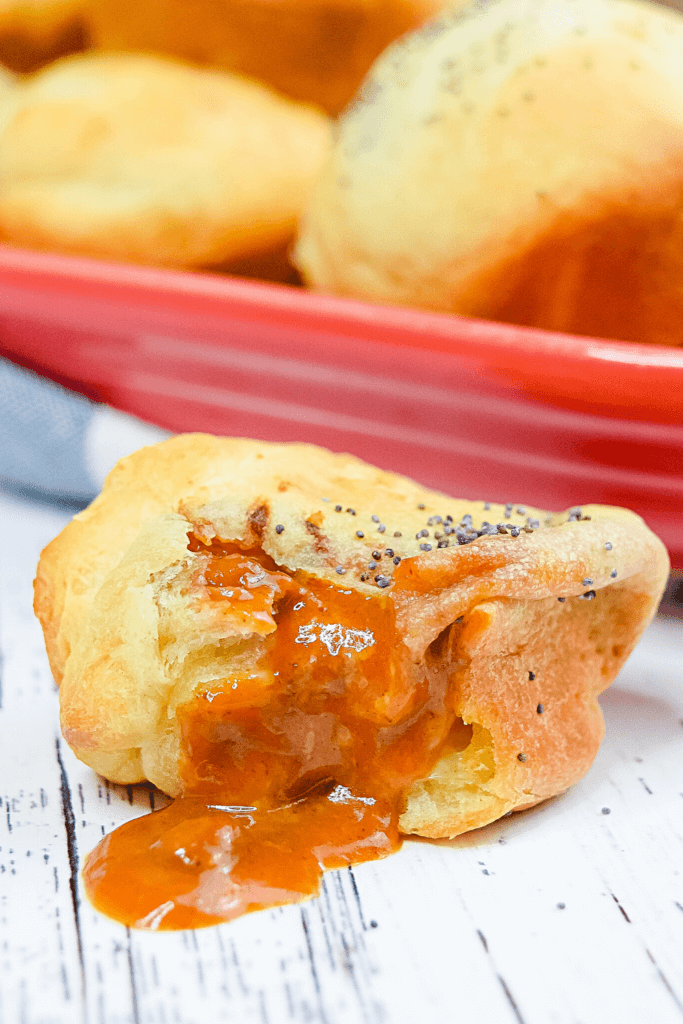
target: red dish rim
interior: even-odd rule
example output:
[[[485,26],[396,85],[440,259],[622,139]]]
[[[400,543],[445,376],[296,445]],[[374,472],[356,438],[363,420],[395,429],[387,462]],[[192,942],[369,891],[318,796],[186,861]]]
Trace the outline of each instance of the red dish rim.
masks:
[[[226,319],[281,320],[294,328],[315,322],[340,337],[360,337],[433,352],[458,352],[464,363],[493,385],[508,387],[546,403],[628,419],[655,422],[683,422],[683,348],[672,348],[577,336],[399,307],[386,307],[286,286],[206,273],[166,270],[23,250],[0,244],[0,294],[3,281],[18,283],[18,278],[39,281],[45,290],[100,292],[104,287],[112,301],[134,301],[135,294],[179,309],[199,300],[214,311],[220,307]]]

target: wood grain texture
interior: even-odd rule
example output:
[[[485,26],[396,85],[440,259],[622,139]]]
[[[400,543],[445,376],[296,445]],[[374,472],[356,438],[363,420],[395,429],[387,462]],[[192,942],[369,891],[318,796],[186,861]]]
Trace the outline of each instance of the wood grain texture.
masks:
[[[6,498],[0,504],[0,1024],[411,1024],[415,1021],[502,1024],[683,1023],[683,621],[660,619],[653,625],[615,685],[603,699],[608,737],[589,776],[566,796],[451,842],[409,841],[393,859],[326,874],[321,898],[306,904],[252,915],[232,924],[193,933],[132,933],[98,915],[84,900],[78,873],[83,857],[111,827],[160,804],[164,798],[147,787],[110,787],[77,761],[58,735],[56,694],[31,609],[31,581],[39,550],[66,522],[62,513]]]

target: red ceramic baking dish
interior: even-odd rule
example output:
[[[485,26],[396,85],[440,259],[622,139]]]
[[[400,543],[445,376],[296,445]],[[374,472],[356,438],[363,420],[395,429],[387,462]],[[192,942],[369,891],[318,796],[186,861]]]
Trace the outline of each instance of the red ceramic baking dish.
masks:
[[[637,510],[668,544],[675,564],[683,569],[683,350],[577,337],[404,309],[380,307],[236,278],[148,269],[22,251],[0,246],[0,353],[92,397],[175,431],[200,430],[272,440],[305,440],[352,453],[453,494],[508,502],[522,501],[557,510],[588,502],[624,505]]]

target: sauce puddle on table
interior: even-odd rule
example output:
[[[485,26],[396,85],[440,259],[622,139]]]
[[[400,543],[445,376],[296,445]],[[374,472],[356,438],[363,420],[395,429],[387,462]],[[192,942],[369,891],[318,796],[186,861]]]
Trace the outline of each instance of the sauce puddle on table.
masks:
[[[183,792],[169,807],[123,825],[104,839],[87,859],[83,873],[87,894],[97,909],[128,926],[157,930],[201,927],[227,921],[254,910],[296,902],[317,895],[323,871],[386,856],[400,847],[398,822],[407,788],[430,773],[456,721],[449,689],[449,673],[438,650],[416,663],[397,632],[393,596],[382,590],[370,595],[300,572],[284,573],[260,550],[243,551],[236,545],[204,545],[190,534],[190,548],[205,555],[194,582],[201,598],[219,602],[260,638],[247,665],[243,657],[233,674],[202,686],[178,712],[181,741]]]

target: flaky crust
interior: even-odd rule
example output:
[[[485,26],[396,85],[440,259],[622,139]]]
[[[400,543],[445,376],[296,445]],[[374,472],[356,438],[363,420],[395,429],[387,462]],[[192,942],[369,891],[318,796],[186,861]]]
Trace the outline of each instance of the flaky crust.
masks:
[[[259,546],[285,570],[303,569],[317,577],[339,581],[337,569],[344,568],[344,586],[368,594],[377,593],[375,580],[359,578],[374,548],[389,544],[402,556],[391,587],[399,628],[414,658],[441,657],[455,675],[456,712],[465,728],[448,744],[432,774],[408,791],[401,830],[429,836],[452,836],[563,791],[583,775],[595,756],[604,731],[597,695],[611,682],[656,609],[669,569],[665,549],[637,515],[622,509],[594,506],[553,517],[536,510],[455,500],[348,456],[301,444],[277,445],[197,434],[177,437],[123,459],[108,477],[102,494],[43,551],[37,573],[35,607],[44,629],[48,656],[60,689],[63,734],[81,759],[112,780],[127,783],[148,779],[172,795],[180,791],[176,710],[201,683],[224,673],[231,643],[246,639],[235,622],[187,600],[183,584],[199,556],[187,549],[189,531],[207,543],[216,538]],[[435,516],[467,524],[469,514],[476,530],[485,521],[513,526],[515,535],[494,531],[463,545],[437,548]],[[428,542],[420,535],[430,519]]]
[[[343,120],[332,157],[317,186],[296,248],[296,259],[308,283],[318,290],[383,302],[403,304],[575,333],[671,345],[683,343],[683,223],[679,214],[683,180],[683,15],[638,0],[476,0],[460,12],[448,14],[389,49],[378,62]]]
[[[292,237],[329,142],[329,122],[318,110],[288,101],[256,82],[147,55],[88,54],[65,58],[17,86],[0,113],[0,236],[22,246],[169,267],[229,267],[233,262],[284,248]]]

